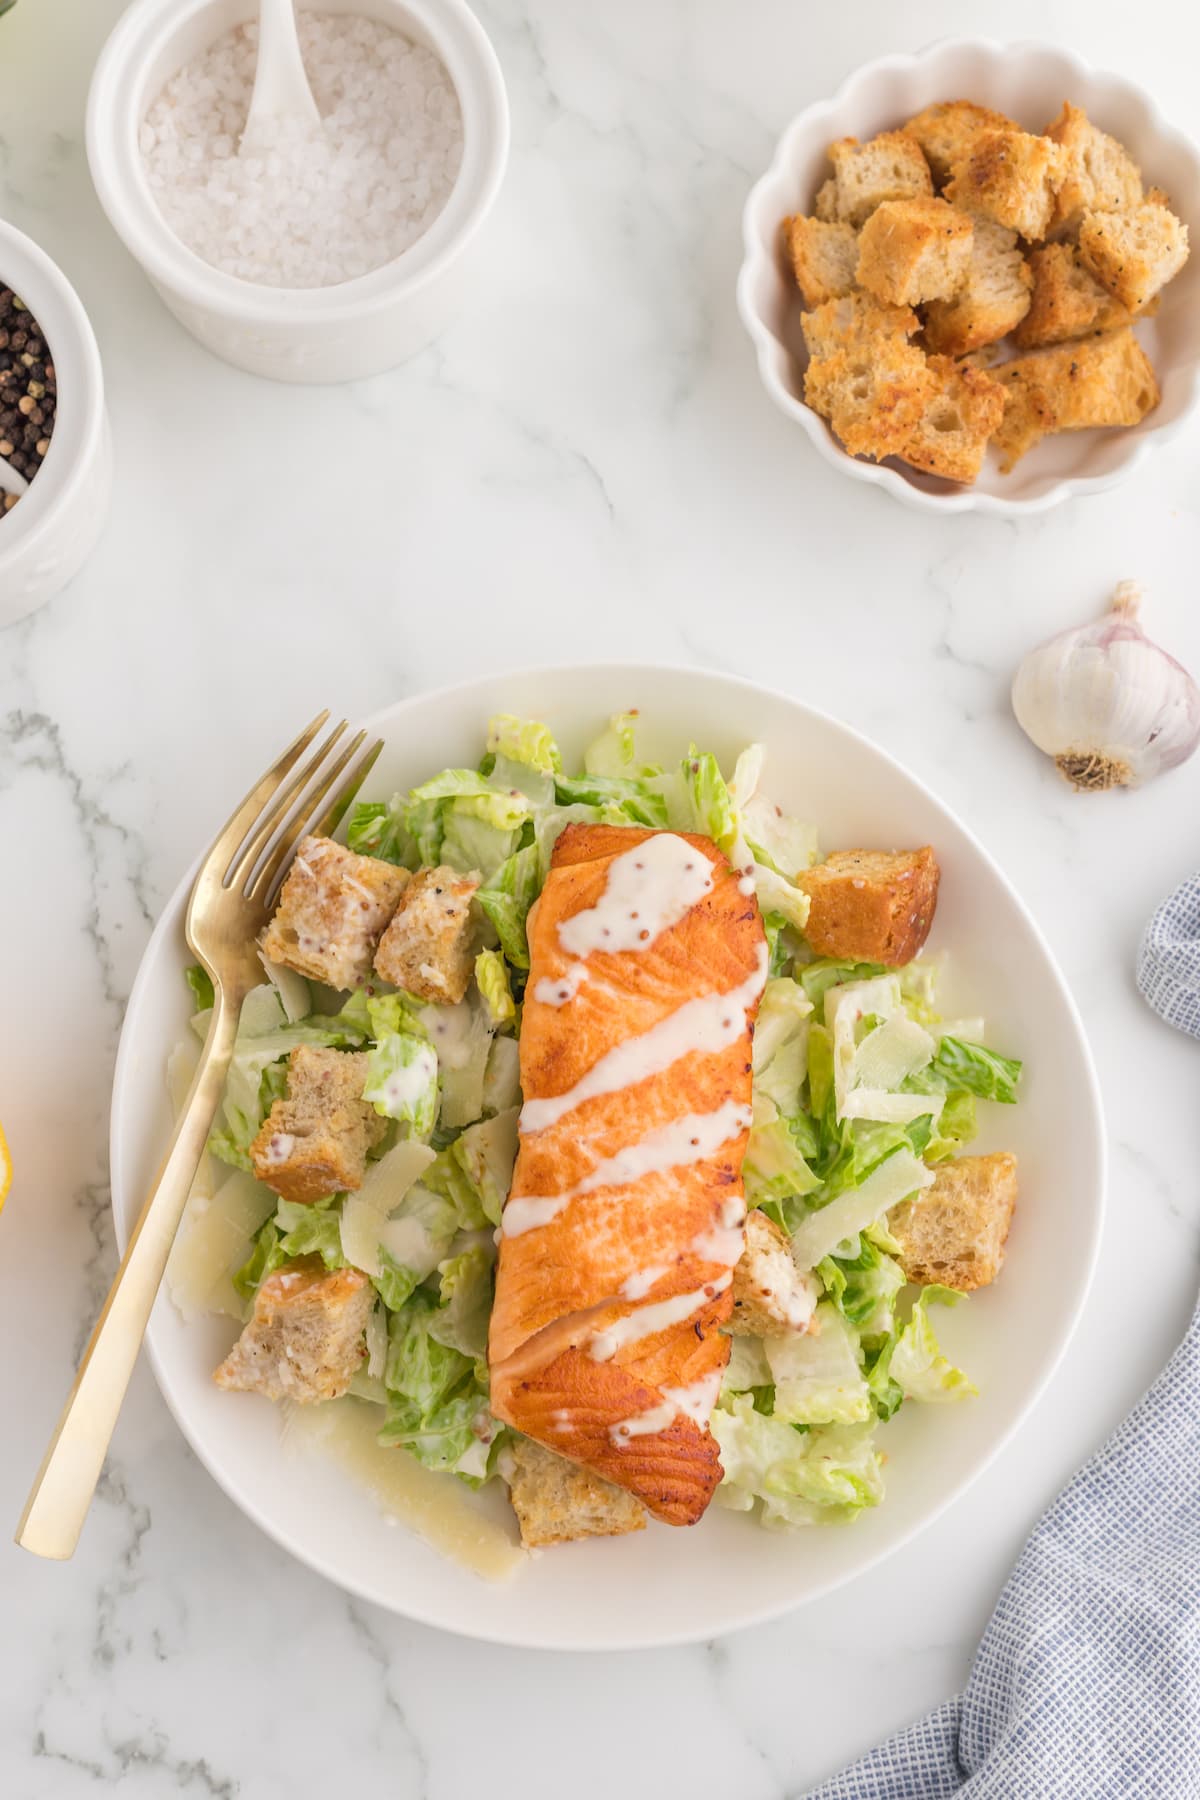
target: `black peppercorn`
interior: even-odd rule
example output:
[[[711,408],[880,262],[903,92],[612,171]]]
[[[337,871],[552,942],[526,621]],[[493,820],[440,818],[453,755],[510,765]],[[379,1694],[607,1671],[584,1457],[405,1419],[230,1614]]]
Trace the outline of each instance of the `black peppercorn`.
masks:
[[[55,371],[42,330],[22,300],[11,289],[0,285],[0,455],[27,481],[33,481],[49,449],[55,421],[57,389]],[[0,519],[16,505],[17,497],[0,487]]]

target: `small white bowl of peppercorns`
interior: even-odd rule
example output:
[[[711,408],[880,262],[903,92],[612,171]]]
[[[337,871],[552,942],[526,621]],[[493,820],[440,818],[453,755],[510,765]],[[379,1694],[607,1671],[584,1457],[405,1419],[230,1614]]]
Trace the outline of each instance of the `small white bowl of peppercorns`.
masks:
[[[84,308],[66,276],[38,245],[11,226],[0,221],[0,628],[28,614],[66,587],[93,549],[106,520],[111,486],[111,451],[99,350]]]

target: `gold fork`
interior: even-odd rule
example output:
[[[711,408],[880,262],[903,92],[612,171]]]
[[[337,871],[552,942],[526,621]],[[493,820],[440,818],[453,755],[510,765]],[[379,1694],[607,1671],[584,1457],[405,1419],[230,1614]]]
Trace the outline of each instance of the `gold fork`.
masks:
[[[361,730],[326,769],[330,754],[348,727],[341,721],[307,761],[301,761],[330,715],[319,714],[258,781],[216,839],[197,876],[187,910],[185,932],[189,946],[214,983],[214,1006],[204,1049],[169,1148],[131,1237],[17,1527],[16,1542],[37,1555],[64,1560],[72,1555],[89,1508],[153,1305],[220,1099],[246,994],[264,979],[256,942],[301,838],[308,832],[332,834],[383,747],[379,740],[355,763],[367,734]]]

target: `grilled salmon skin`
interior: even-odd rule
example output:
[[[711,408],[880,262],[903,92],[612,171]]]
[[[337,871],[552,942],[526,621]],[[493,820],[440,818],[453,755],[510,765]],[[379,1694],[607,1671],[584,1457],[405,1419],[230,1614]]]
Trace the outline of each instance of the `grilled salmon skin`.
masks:
[[[704,1513],[722,1473],[708,1420],[728,1358],[731,1273],[742,1249],[745,1208],[741,1171],[751,1120],[752,1027],[768,969],[765,934],[751,882],[705,837],[606,825],[569,825],[557,841],[545,887],[529,918],[530,967],[520,1043],[523,1105],[519,1154],[504,1215],[489,1345],[492,1411],[517,1430],[635,1494],[660,1520],[692,1524]]]

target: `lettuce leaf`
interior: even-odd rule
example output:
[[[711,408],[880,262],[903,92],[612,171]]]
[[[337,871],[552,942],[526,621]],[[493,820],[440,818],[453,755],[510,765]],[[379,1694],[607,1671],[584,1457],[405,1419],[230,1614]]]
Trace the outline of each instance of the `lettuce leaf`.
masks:
[[[355,805],[351,813],[346,835],[348,847],[359,854],[372,856],[396,865],[416,868],[418,860],[415,847],[405,819],[406,805],[403,795],[395,795],[390,803],[362,802]]]
[[[716,1497],[724,1505],[747,1511],[761,1499],[763,1524],[773,1526],[808,1524],[831,1518],[851,1519],[865,1508],[877,1504],[884,1494],[879,1459],[875,1450],[871,1423],[808,1429],[794,1427],[757,1411],[747,1394],[720,1403],[713,1412],[711,1428],[718,1441],[725,1475]]]
[[[553,774],[562,770],[562,759],[557,745],[548,727],[541,722],[521,719],[511,714],[498,714],[488,722],[487,751],[493,755],[506,757],[542,773]]]
[[[428,1331],[435,1340],[473,1359],[486,1357],[488,1329],[493,1297],[495,1253],[477,1245],[440,1263],[440,1305],[430,1318]]]
[[[280,1199],[274,1220],[281,1235],[278,1248],[285,1259],[313,1254],[320,1255],[327,1269],[332,1270],[347,1267],[347,1259],[343,1253],[340,1232],[340,1201],[326,1200],[310,1204],[302,1204]]]
[[[439,1063],[437,1053],[428,1038],[405,1032],[394,1032],[382,1037],[369,1053],[363,1097],[372,1104],[378,1114],[399,1121],[406,1136],[429,1140],[438,1116],[439,1094]]]
[[[504,955],[516,968],[529,970],[529,953],[525,927],[526,918],[540,888],[542,876],[538,846],[531,843],[506,859],[476,892],[476,901],[495,928]]]
[[[613,715],[604,731],[586,747],[584,754],[584,770],[587,775],[614,778],[629,777],[633,772],[637,762],[636,741],[636,712],[631,711]]]
[[[942,1036],[932,1066],[932,1072],[943,1081],[947,1092],[962,1092],[1008,1104],[1015,1104],[1022,1067],[1020,1060],[1005,1057],[978,1044],[965,1042],[952,1036]]]
[[[774,1416],[789,1424],[812,1425],[861,1422],[872,1418],[871,1398],[860,1367],[857,1337],[839,1311],[829,1302],[821,1302],[815,1312],[817,1331],[765,1341],[764,1349],[775,1387]]]
[[[516,1006],[512,991],[507,967],[502,956],[494,950],[482,950],[475,958],[475,979],[493,1026],[498,1027],[513,1021],[516,1016]]]
[[[976,1395],[978,1390],[964,1372],[952,1365],[942,1351],[926,1310],[930,1304],[955,1305],[965,1297],[961,1293],[936,1285],[922,1288],[907,1322],[891,1337],[869,1374],[871,1391],[894,1411],[901,1398],[940,1403],[956,1401]]]
[[[872,1339],[890,1334],[895,1326],[895,1303],[906,1279],[901,1265],[864,1231],[848,1257],[826,1257],[817,1265],[817,1274],[829,1299],[863,1337]]]
[[[193,998],[195,1012],[207,1011],[214,1005],[215,993],[211,978],[201,965],[195,964],[185,969],[185,980]]]

